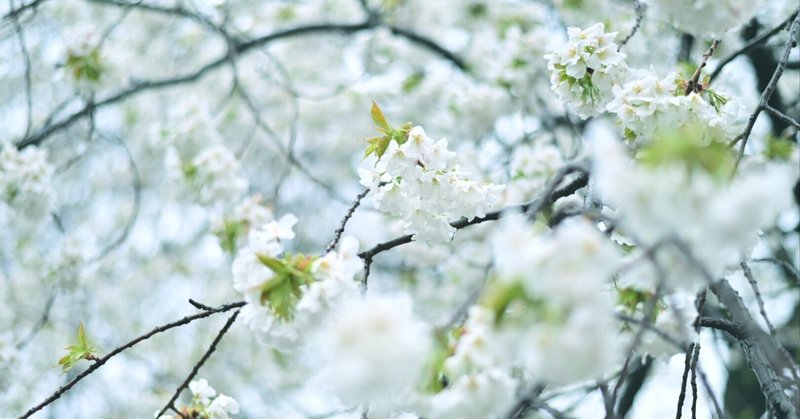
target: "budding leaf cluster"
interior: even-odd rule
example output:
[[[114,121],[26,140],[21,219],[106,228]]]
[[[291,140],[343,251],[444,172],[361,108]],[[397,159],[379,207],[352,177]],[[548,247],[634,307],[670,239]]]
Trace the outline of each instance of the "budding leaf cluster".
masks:
[[[380,159],[383,155],[392,141],[402,144],[406,142],[412,127],[410,123],[403,124],[400,128],[396,129],[392,127],[377,104],[373,101],[371,109],[371,116],[373,121],[376,125],[377,130],[384,135],[367,138],[366,140],[369,144],[365,151],[364,159],[374,153]]]
[[[57,362],[62,367],[62,373],[65,373],[72,369],[81,359],[91,360],[95,360],[98,358],[93,354],[99,350],[89,343],[82,323],[80,325],[78,331],[78,340],[77,344],[73,344],[65,347],[69,352]]]

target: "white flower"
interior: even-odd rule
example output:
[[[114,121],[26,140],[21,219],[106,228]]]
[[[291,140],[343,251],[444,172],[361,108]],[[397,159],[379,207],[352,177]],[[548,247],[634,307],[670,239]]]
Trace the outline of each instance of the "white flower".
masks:
[[[521,330],[515,328],[509,329],[507,333],[516,334],[522,344],[518,349],[528,370],[536,380],[558,385],[599,378],[620,364],[624,359],[625,348],[618,332],[620,326],[615,319],[612,302],[603,295],[595,294],[596,298],[588,298],[570,309],[564,320],[558,322],[544,320],[537,322],[534,326]]]
[[[435,141],[427,136],[421,127],[414,127],[409,133],[409,138],[401,145],[394,141],[389,144],[386,151],[372,170],[359,168],[361,184],[370,187],[370,196],[376,208],[402,218],[405,232],[414,235],[414,240],[426,242],[446,241],[451,239],[455,230],[449,223],[462,217],[469,218],[484,216],[487,210],[497,204],[503,185],[484,184],[467,179],[467,174],[449,163],[455,157],[455,153],[447,149],[447,139]]]
[[[216,390],[210,386],[206,379],[201,379],[197,380],[190,381],[189,387],[190,391],[195,399],[199,400],[201,403],[206,404],[210,399],[216,395]]]
[[[257,254],[248,248],[240,251],[235,260],[232,268],[234,289],[239,292],[244,293],[250,292],[258,288],[274,276],[274,272],[265,265],[258,259]]]
[[[313,264],[312,271],[317,277],[323,281],[330,279],[338,281],[352,281],[354,276],[363,269],[363,262],[358,256],[358,250],[359,246],[358,241],[355,237],[349,236],[345,236],[340,240],[338,251],[334,250],[316,260]]]
[[[277,221],[272,221],[266,224],[262,229],[265,233],[265,239],[268,240],[292,239],[296,236],[292,228],[298,222],[298,218],[293,214],[286,214]]]
[[[13,144],[3,144],[0,153],[0,201],[3,201],[18,213],[32,221],[38,221],[51,211],[54,203],[54,192],[51,181],[54,170],[47,160],[47,151],[31,145],[20,151]]]
[[[566,45],[543,57],[548,60],[548,68],[551,72],[551,89],[558,94],[560,100],[568,105],[581,117],[585,119],[602,112],[611,98],[611,87],[626,69],[625,54],[618,52],[618,47],[613,41],[617,33],[604,33],[604,24],[598,23],[584,30],[574,27],[568,28],[568,41]]]
[[[516,387],[516,381],[505,371],[497,369],[491,369],[479,373],[464,375],[457,378],[450,386],[434,396],[431,400],[431,411],[428,416],[432,419],[482,419],[496,417],[498,413],[510,408],[514,399]]]
[[[667,305],[659,311],[653,326],[678,342],[682,343],[697,340],[697,336],[692,325],[698,315],[695,304],[695,294],[684,291],[680,291],[666,296],[663,300]],[[640,346],[636,348],[653,356],[670,356],[682,351],[681,347],[677,347],[652,331],[645,331]],[[638,326],[633,328],[638,331]]]
[[[797,177],[797,169],[776,164],[766,169],[741,170],[733,181],[721,181],[702,169],[691,170],[681,161],[669,161],[655,166],[642,164],[629,157],[621,145],[610,139],[600,139],[594,146],[593,152],[595,164],[594,177],[599,194],[607,203],[618,207],[618,222],[623,232],[628,232],[639,240],[641,245],[650,246],[662,239],[676,237],[683,241],[714,277],[721,275],[726,268],[737,265],[742,257],[753,244],[759,230],[774,221],[779,213],[790,205],[790,190]],[[658,258],[664,266],[670,266],[667,285],[691,290],[706,281],[678,250],[668,247],[658,252]],[[652,274],[628,283],[639,288],[650,288],[656,284]]]
[[[419,379],[432,343],[428,327],[414,317],[410,298],[406,296],[393,297],[370,295],[366,300],[357,298],[338,305],[320,329],[319,342],[314,347],[323,348],[322,379],[331,392],[347,403],[357,403],[369,401],[371,408],[389,405],[412,394]]]
[[[238,199],[248,188],[247,180],[236,175],[239,169],[239,163],[231,152],[226,148],[220,145],[215,145],[205,149],[192,159],[189,167],[183,169],[184,175],[192,186],[197,192],[200,202],[204,204],[215,204]]]
[[[210,415],[210,419],[229,419],[230,415],[239,413],[239,405],[236,400],[226,395],[221,394],[214,399],[208,407],[206,411]]]
[[[685,126],[702,127],[699,141],[709,142],[713,139],[722,141],[732,138],[741,131],[745,118],[741,113],[742,103],[737,99],[723,96],[716,108],[703,96],[720,95],[711,91],[706,91],[701,94],[695,93],[684,95],[674,73],[660,79],[653,71],[639,71],[634,79],[621,86],[614,86],[614,98],[607,106],[608,111],[616,114],[624,128],[638,137],[643,137],[645,141],[650,140],[656,135],[674,131]]]

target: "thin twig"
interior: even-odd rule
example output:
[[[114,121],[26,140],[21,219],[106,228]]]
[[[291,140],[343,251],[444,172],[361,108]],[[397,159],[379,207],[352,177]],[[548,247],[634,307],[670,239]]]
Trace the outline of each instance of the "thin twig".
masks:
[[[683,375],[682,376],[681,386],[679,395],[677,405],[676,419],[680,419],[682,415],[683,405],[685,399],[688,377],[691,366],[692,355],[695,343],[690,343],[685,355]]]
[[[235,321],[241,310],[236,310],[229,318],[216,336],[207,350],[197,363],[195,364],[190,373],[176,390],[168,402],[155,417],[159,417],[165,413],[170,408],[175,409],[175,402],[182,392],[184,390],[188,387],[192,379],[196,376],[200,369],[213,353],[221,340]]]
[[[749,137],[757,118],[764,109],[775,90],[779,80],[783,74],[784,70],[792,49],[795,45],[798,32],[800,29],[800,13],[796,12],[790,28],[789,35],[785,44],[783,54],[767,86],[763,92],[756,108],[749,118],[745,130],[732,141],[728,146],[732,147],[740,142],[739,152],[731,176],[735,176],[744,154]]]
[[[713,54],[721,42],[721,40],[714,40],[708,50],[703,54],[701,62],[691,77],[686,83],[684,94],[688,95],[692,93],[698,93],[702,91],[702,86],[699,81],[703,70],[706,66],[708,60]]]
[[[644,6],[640,0],[633,0],[636,19],[635,24],[628,35],[620,42],[618,46],[618,50],[619,50],[628,43],[631,38],[635,35],[640,28],[644,17]]]
[[[339,227],[335,230],[333,239],[326,248],[323,254],[323,256],[327,254],[335,248],[339,241],[345,229],[347,223],[354,213],[360,204],[363,198],[370,192],[370,188],[366,188],[358,194],[356,198],[348,209],[345,215],[341,221]]]
[[[764,109],[776,117],[791,125],[797,129],[800,129],[800,123],[796,120],[785,114],[779,110],[774,108],[767,103],[764,108]]]
[[[142,178],[132,153],[125,143],[121,139],[114,135],[109,135],[104,136],[117,143],[125,152],[128,159],[130,169],[132,177],[133,202],[131,212],[125,225],[120,234],[115,240],[105,247],[96,255],[87,259],[87,264],[92,264],[100,261],[113,251],[119,247],[126,241],[138,218],[141,206]]]
[[[794,13],[781,23],[769,31],[762,34],[754,38],[749,42],[738,50],[720,61],[714,70],[710,75],[710,82],[713,82],[725,66],[738,57],[755,49],[775,35],[782,31],[785,27],[791,23],[798,13],[796,10]]]
[[[698,397],[697,378],[697,366],[699,359],[700,343],[698,342],[694,345],[694,349],[692,357],[691,370],[691,375],[692,401],[691,409],[692,415],[692,419],[696,419],[696,410]]]
[[[782,267],[787,270],[795,277],[796,285],[800,288],[800,271],[788,261],[782,260],[775,258],[760,258],[756,259],[752,259],[752,262],[771,263],[776,264]]]
[[[534,215],[541,211],[545,206],[553,203],[558,199],[568,196],[587,185],[588,181],[588,172],[581,165],[567,165],[554,175],[545,191],[537,198],[525,204],[506,208],[502,210],[488,213],[483,217],[476,217],[470,220],[462,219],[449,224],[458,230],[473,225],[479,224],[488,221],[497,221],[503,213],[517,211],[530,215]],[[366,261],[376,255],[401,245],[409,243],[413,240],[413,235],[409,234],[379,244],[358,254],[358,256]],[[579,176],[560,189],[556,189],[566,176],[575,172],[580,172]]]
[[[19,22],[17,14],[11,15],[21,52],[24,66],[24,82],[25,90],[26,112],[26,123],[23,138],[27,137],[30,133],[32,126],[33,111],[32,98],[31,62],[26,40],[23,29]],[[14,2],[10,1],[13,9]]]
[[[112,358],[122,352],[155,335],[177,327],[185,325],[199,319],[205,318],[217,313],[224,312],[244,306],[245,302],[241,301],[223,305],[213,310],[207,311],[190,316],[187,316],[179,320],[157,327],[146,333],[137,337],[130,341],[116,348],[103,357],[99,358],[85,370],[66,383],[40,403],[27,411],[18,419],[24,419],[29,417],[53,402],[59,398],[76,384],[102,366]]]

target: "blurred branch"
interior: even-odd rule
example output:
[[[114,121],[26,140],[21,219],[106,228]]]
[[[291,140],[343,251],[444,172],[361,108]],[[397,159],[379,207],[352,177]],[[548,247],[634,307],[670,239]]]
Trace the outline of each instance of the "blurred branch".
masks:
[[[122,140],[114,135],[109,135],[110,138],[121,146],[125,152],[128,159],[132,177],[132,188],[134,197],[131,212],[125,225],[119,237],[103,249],[96,255],[87,259],[87,264],[95,263],[101,260],[125,242],[137,220],[140,212],[141,204],[142,179],[136,163],[130,150]]]
[[[792,118],[780,111],[767,104],[764,107],[764,109],[774,116],[782,120],[795,128],[800,130],[800,122]]]
[[[710,75],[710,82],[713,82],[721,72],[725,66],[738,57],[751,51],[760,46],[772,37],[780,32],[796,18],[798,11],[795,11],[794,13],[781,23],[772,29],[754,38],[738,50],[720,61],[714,70]]]
[[[31,61],[24,32],[17,14],[12,14],[11,17],[17,37],[23,61],[26,111],[26,122],[23,137],[29,136],[32,126],[33,111],[32,98],[31,62]],[[10,5],[11,3],[12,8],[15,2],[11,0]]]
[[[134,2],[122,0],[86,0],[89,2],[107,6],[112,6],[124,8],[135,9],[139,11],[148,12],[186,18],[194,21],[208,28],[217,33],[224,34],[224,29],[202,15],[180,6],[169,7],[145,3],[141,0]]]
[[[17,8],[11,10],[2,17],[2,20],[17,18],[19,15],[29,9],[35,9],[47,0],[35,0],[29,3],[24,4]]]
[[[145,92],[196,82],[212,71],[229,62],[231,51],[226,51],[224,55],[204,65],[193,72],[182,75],[160,79],[135,81],[129,87],[108,96],[104,99],[94,102],[87,102],[82,109],[67,116],[57,122],[44,126],[16,143],[19,150],[32,145],[38,145],[54,133],[68,128],[77,121],[87,116],[93,111],[122,101]],[[343,24],[323,23],[306,25],[274,32],[251,40],[235,42],[232,49],[237,56],[256,48],[261,47],[275,41],[300,36],[316,34],[341,34],[348,35],[376,28],[380,23],[371,20],[360,23],[354,24]],[[393,33],[441,55],[461,69],[465,68],[462,62],[453,55],[430,39],[410,31],[394,27],[390,27]]]
[[[795,12],[794,17],[790,29],[790,33],[785,44],[783,54],[767,86],[763,92],[755,110],[750,116],[745,130],[730,143],[731,147],[741,142],[739,149],[738,156],[731,176],[735,176],[741,161],[744,155],[745,149],[749,136],[758,117],[765,108],[768,102],[776,88],[779,80],[783,74],[784,69],[787,63],[792,49],[796,44],[796,38],[800,29],[800,13]]]

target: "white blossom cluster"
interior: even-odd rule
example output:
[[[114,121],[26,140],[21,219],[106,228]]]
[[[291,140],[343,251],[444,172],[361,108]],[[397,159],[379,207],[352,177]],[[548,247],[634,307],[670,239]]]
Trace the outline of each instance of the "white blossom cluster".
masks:
[[[370,195],[377,208],[402,219],[404,229],[407,234],[414,234],[414,240],[426,242],[441,242],[450,240],[455,230],[449,223],[462,217],[470,219],[483,216],[495,205],[504,186],[468,180],[469,175],[450,163],[456,154],[447,148],[447,139],[436,141],[429,137],[421,127],[417,126],[408,133],[408,140],[401,144],[391,140],[385,153],[372,169],[358,168],[361,184],[370,188]]]
[[[732,138],[740,132],[747,118],[740,100],[724,97],[712,91],[698,93],[692,92],[686,96],[674,72],[663,78],[650,71],[640,71],[633,79],[620,86],[613,86],[614,98],[607,106],[608,111],[617,115],[628,136],[643,137],[648,140],[658,133],[675,130],[689,125],[703,128],[701,141],[722,140]]]
[[[699,169],[693,170],[682,161],[670,161],[654,166],[632,159],[621,145],[609,139],[602,139],[595,144],[593,151],[595,166],[594,174],[598,191],[607,203],[618,207],[618,217],[623,231],[627,231],[643,245],[652,245],[663,239],[679,236],[715,278],[721,275],[726,269],[737,265],[743,256],[749,253],[758,238],[759,230],[774,221],[779,213],[791,204],[790,190],[797,177],[797,169],[785,165],[775,164],[765,168],[754,168],[731,181],[721,180],[712,173]],[[664,266],[670,266],[668,286],[692,290],[706,282],[703,276],[673,247],[659,253],[663,259]],[[658,277],[651,269],[649,275],[643,272],[629,273],[630,285],[645,290],[654,290]]]
[[[54,204],[54,193],[51,181],[54,169],[47,159],[47,151],[35,146],[29,146],[20,151],[13,144],[0,144],[0,196],[0,200],[7,205],[17,213],[32,221],[39,221],[50,212]]]
[[[232,267],[233,277],[233,287],[244,296],[247,305],[242,308],[241,314],[243,322],[254,331],[263,342],[282,348],[291,348],[297,340],[297,334],[293,327],[287,322],[278,317],[269,305],[262,305],[262,288],[275,276],[275,272],[262,262],[261,257],[279,258],[284,251],[282,240],[290,240],[296,237],[292,227],[299,221],[293,214],[286,214],[278,220],[269,222],[251,233],[248,240],[248,246],[239,251]]]
[[[463,327],[463,331],[455,346],[454,353],[444,361],[444,371],[451,384],[430,399],[430,418],[453,419],[457,418],[476,419],[491,417],[511,406],[519,381],[511,375],[511,371],[508,367],[507,352],[494,329],[495,317],[491,310],[478,306],[473,306],[469,310],[467,319]]]
[[[532,145],[520,145],[515,148],[510,163],[510,171],[511,179],[506,186],[506,198],[505,203],[509,205],[520,204],[530,201],[543,191],[547,182],[565,162],[560,151],[556,146],[544,141],[537,141]]]
[[[180,179],[186,184],[191,192],[196,196],[199,203],[206,205],[219,205],[239,199],[246,191],[249,185],[247,180],[237,174],[239,170],[239,163],[231,151],[220,145],[212,145],[202,150],[188,161],[184,161],[174,149],[169,149],[167,155],[167,165],[173,177]]]
[[[520,354],[522,363],[536,380],[556,384],[565,384],[598,377],[612,368],[621,360],[620,339],[617,335],[610,281],[619,264],[620,258],[616,250],[605,237],[587,222],[570,219],[566,220],[550,233],[536,237],[528,221],[520,215],[503,217],[500,227],[491,237],[498,282],[511,289],[521,287],[520,303],[525,309],[512,310],[500,321],[500,332],[507,340],[514,354]],[[586,345],[587,338],[596,345]]]
[[[222,246],[225,250],[233,251],[238,245],[240,241],[246,241],[250,231],[267,223],[274,219],[272,211],[269,207],[262,204],[260,195],[246,196],[236,207],[223,215],[215,214],[212,223],[211,231],[220,239]]]
[[[276,286],[275,280],[290,281],[295,279],[280,277],[282,268],[268,265],[267,260],[281,260],[284,256],[284,241],[295,238],[293,227],[299,220],[292,214],[288,214],[275,221],[270,221],[249,234],[248,246],[239,251],[232,267],[234,288],[243,295],[247,305],[241,309],[243,322],[256,332],[259,339],[266,344],[282,350],[290,350],[302,345],[301,339],[319,324],[320,319],[336,302],[358,295],[358,287],[353,277],[364,268],[358,254],[358,243],[355,238],[347,236],[342,238],[338,251],[334,250],[315,260],[301,256],[300,263],[311,266],[292,266],[290,260],[285,260],[285,270],[290,273],[305,269],[309,272],[309,283],[283,285],[289,287],[285,292],[273,297],[282,299],[274,302],[264,291]],[[285,300],[295,292],[301,293],[295,304]]]
[[[431,334],[428,326],[414,315],[412,300],[406,295],[387,296],[375,294],[364,299],[356,298],[340,304],[327,315],[316,335],[313,347],[319,359],[321,385],[344,403],[352,405],[369,402],[371,415],[384,417],[395,411],[402,411],[414,397],[432,346]]]
[[[568,30],[568,40],[566,44],[553,52],[544,56],[548,61],[548,68],[551,72],[551,89],[556,92],[560,99],[584,119],[602,113],[612,97],[612,87],[626,70],[625,54],[618,51],[618,47],[614,40],[617,33],[605,33],[603,23],[598,23],[583,30],[572,26]]]
[[[650,14],[658,19],[664,20],[672,23],[675,27],[692,35],[707,39],[721,36],[728,30],[742,24],[750,20],[762,4],[762,0],[726,0],[722,1],[706,0],[647,0]]]
[[[170,415],[164,415],[158,416],[158,419],[174,419],[187,416],[200,419],[230,419],[231,415],[235,415],[239,413],[240,407],[238,402],[233,398],[217,392],[213,387],[211,387],[206,379],[203,378],[189,382],[189,389],[192,395],[192,400],[190,405],[181,410],[181,415],[174,416]]]

